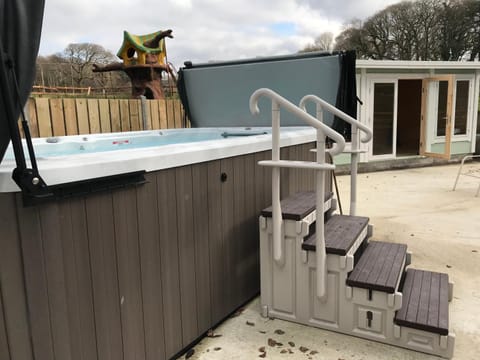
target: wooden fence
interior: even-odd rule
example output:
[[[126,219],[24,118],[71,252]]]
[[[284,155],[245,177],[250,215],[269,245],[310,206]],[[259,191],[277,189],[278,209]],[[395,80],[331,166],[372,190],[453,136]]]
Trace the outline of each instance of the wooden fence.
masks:
[[[189,121],[184,120],[184,111],[179,99],[159,100],[113,99],[58,98],[30,98],[26,105],[26,115],[29,120],[29,126],[32,137],[44,137],[87,134],[117,132],[160,129],[189,127]],[[144,119],[143,113],[147,114]]]

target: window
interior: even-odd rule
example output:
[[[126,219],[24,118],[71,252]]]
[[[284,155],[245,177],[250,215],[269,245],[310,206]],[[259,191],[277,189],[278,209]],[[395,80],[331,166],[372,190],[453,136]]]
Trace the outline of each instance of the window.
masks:
[[[470,80],[460,80],[456,82],[456,92],[455,111],[454,128],[453,135],[467,135],[467,121],[469,97]]]
[[[395,122],[394,113],[395,85],[394,83],[374,83],[374,98],[373,121],[373,155],[378,155],[393,154],[393,142],[394,120]]]
[[[436,136],[445,136],[446,125],[447,113],[448,89],[448,81],[439,81],[438,88],[438,95],[437,118],[437,123]]]

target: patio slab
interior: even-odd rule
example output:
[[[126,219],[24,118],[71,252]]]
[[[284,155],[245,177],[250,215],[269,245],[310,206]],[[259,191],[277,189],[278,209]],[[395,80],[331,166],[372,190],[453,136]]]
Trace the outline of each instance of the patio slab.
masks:
[[[358,195],[357,214],[370,217],[374,230],[372,240],[407,244],[408,250],[412,252],[412,268],[448,273],[451,280],[455,283],[453,297],[450,307],[450,328],[456,335],[454,359],[478,359],[480,352],[480,198],[474,196],[480,180],[462,176],[454,193],[452,189],[459,164],[452,165],[360,174],[358,178]],[[264,319],[260,315],[259,299],[256,299],[213,331],[214,337],[206,337],[186,355],[191,359],[227,359],[234,360],[262,358],[271,359],[331,359],[336,360],[359,359],[369,360],[392,359],[438,359],[431,356],[366,340],[279,320]],[[338,181],[344,211],[348,212],[349,176],[339,176]],[[480,162],[466,164],[464,169],[480,172]]]

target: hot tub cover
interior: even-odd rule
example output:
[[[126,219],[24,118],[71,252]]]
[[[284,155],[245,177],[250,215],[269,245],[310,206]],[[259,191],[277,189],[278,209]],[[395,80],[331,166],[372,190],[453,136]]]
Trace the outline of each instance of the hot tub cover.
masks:
[[[181,100],[193,127],[266,126],[271,126],[270,100],[261,98],[259,106],[261,110],[259,115],[253,117],[248,106],[250,95],[259,88],[270,88],[296,105],[302,97],[309,94],[318,96],[351,115],[356,116],[355,52],[351,51],[343,52],[317,52],[279,56],[200,64],[186,63],[179,73],[178,87]],[[348,135],[348,127],[344,121],[334,121],[333,116],[326,114],[324,118],[325,123],[331,126],[344,135]],[[305,125],[302,121],[282,110],[281,126],[301,126]],[[306,109],[314,115],[314,107],[309,104]]]
[[[1,59],[3,59],[1,66],[7,66],[6,61],[13,62],[14,70],[18,86],[19,94],[18,99],[15,92],[15,84],[12,76],[5,77],[0,75],[0,127],[0,163],[2,160],[11,137],[11,132],[9,121],[12,123],[16,122],[31,90],[35,74],[35,63],[38,52],[42,23],[44,7],[44,0],[0,0],[0,50],[2,53]],[[7,114],[6,102],[13,99],[16,105],[15,106],[13,115],[14,119],[10,119]],[[7,94],[4,89],[11,89]]]

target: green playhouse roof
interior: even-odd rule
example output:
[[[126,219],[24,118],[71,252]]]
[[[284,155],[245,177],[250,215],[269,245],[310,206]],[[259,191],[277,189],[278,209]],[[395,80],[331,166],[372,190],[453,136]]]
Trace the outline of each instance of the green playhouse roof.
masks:
[[[150,40],[154,38],[162,32],[162,30],[149,34],[143,35],[136,35],[132,34],[127,31],[124,31],[124,39],[122,44],[118,52],[117,51],[117,56],[120,57],[125,47],[129,46],[133,46],[137,49],[147,53],[156,54],[161,53],[164,49],[164,40],[162,39],[159,43],[159,47],[155,48],[150,48],[143,45],[145,42]]]

